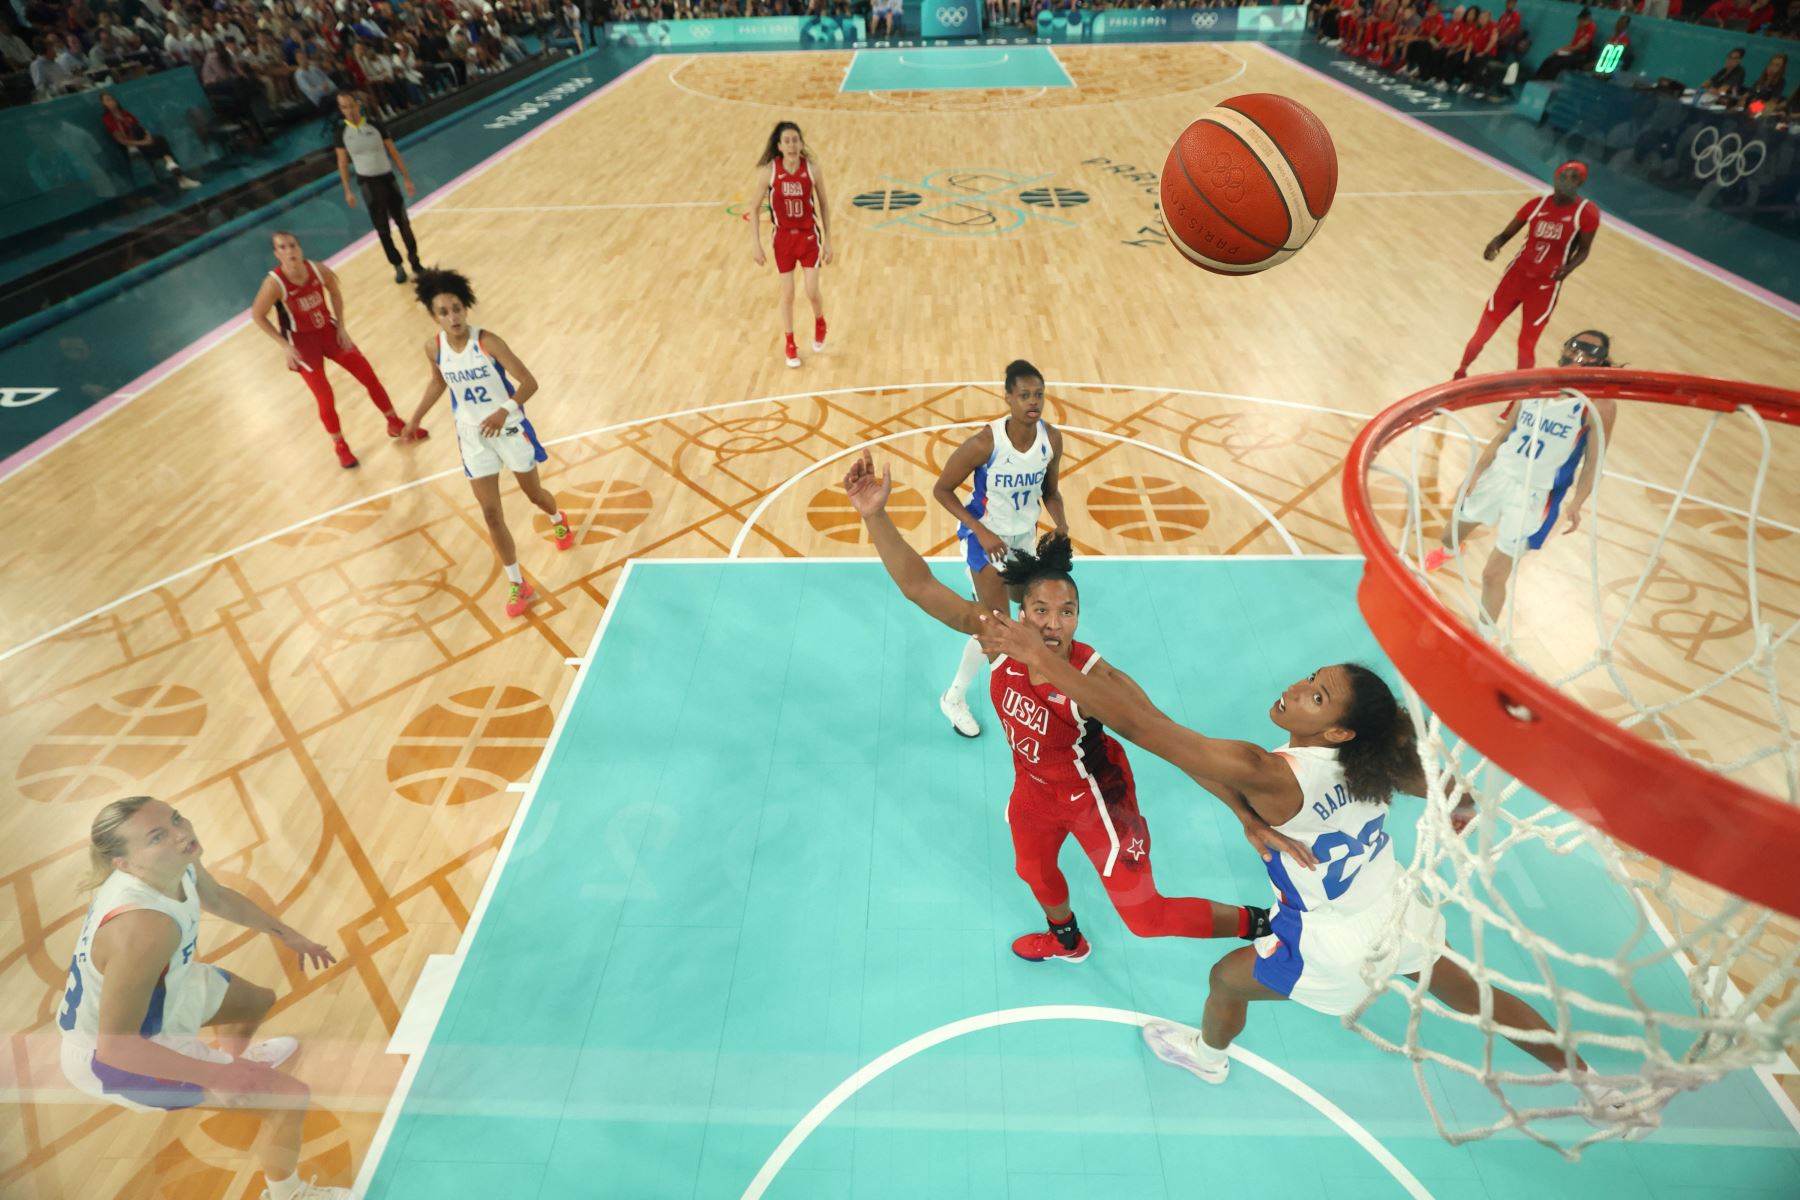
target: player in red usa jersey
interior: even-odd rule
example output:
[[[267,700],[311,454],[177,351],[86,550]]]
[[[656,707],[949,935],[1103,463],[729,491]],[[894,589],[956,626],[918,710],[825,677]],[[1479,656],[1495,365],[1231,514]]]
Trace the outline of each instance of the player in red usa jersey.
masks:
[[[781,311],[785,335],[785,362],[792,369],[801,365],[793,329],[794,267],[803,269],[806,293],[815,317],[813,351],[823,351],[827,330],[817,268],[832,263],[828,207],[819,165],[806,146],[799,126],[789,120],[776,124],[758,164],[758,192],[749,216],[753,239],[753,260],[759,267],[766,262],[760,235],[761,213],[767,203],[773,220],[773,251],[781,282]]]
[[[300,374],[315,398],[318,414],[343,468],[359,466],[341,431],[333,389],[324,371],[327,358],[343,367],[366,388],[373,403],[386,419],[388,436],[398,438],[405,427],[377,375],[348,333],[343,299],[336,274],[326,265],[307,261],[296,235],[282,230],[272,236],[273,249],[279,265],[265,276],[250,309],[252,320],[262,332],[283,347],[288,369]],[[272,308],[280,320],[280,329],[268,319]],[[413,438],[429,436],[422,429]]]
[[[1563,280],[1586,260],[1601,218],[1597,207],[1577,195],[1588,174],[1584,164],[1570,160],[1554,172],[1554,194],[1525,203],[1508,225],[1484,249],[1484,259],[1493,260],[1507,241],[1523,228],[1528,232],[1524,245],[1507,269],[1484,311],[1453,378],[1461,379],[1494,332],[1515,308],[1523,308],[1518,344],[1517,369],[1524,370],[1535,366],[1535,347],[1556,304]]]
[[[1164,897],[1157,890],[1150,861],[1151,835],[1138,809],[1132,773],[1122,746],[1071,701],[1026,667],[1000,656],[992,661],[990,692],[1011,749],[1016,776],[1007,811],[1015,852],[1015,868],[1044,910],[1049,930],[1027,933],[1013,942],[1013,953],[1029,961],[1083,961],[1091,950],[1070,908],[1067,882],[1056,864],[1061,844],[1072,834],[1095,867],[1117,912],[1131,932],[1141,937],[1257,937],[1267,932],[1267,909],[1233,906],[1205,899]],[[1079,596],[1069,572],[1068,538],[1052,534],[1040,541],[1038,557],[1016,550],[1001,571],[1003,581],[1023,588],[1019,619],[1077,670],[1134,684],[1090,647],[1074,640],[1079,614]],[[910,600],[946,626],[973,636],[980,626],[981,604],[956,594],[934,577],[924,559],[908,545],[884,510],[891,486],[886,469],[878,476],[866,450],[845,478],[845,489],[865,523],[887,571]],[[1247,813],[1236,793],[1220,798]]]

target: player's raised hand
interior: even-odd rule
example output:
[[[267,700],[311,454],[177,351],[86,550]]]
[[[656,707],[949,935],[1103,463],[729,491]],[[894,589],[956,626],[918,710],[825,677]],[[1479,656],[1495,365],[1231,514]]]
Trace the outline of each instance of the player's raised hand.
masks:
[[[991,659],[1001,654],[1016,660],[1023,660],[1045,652],[1043,637],[998,611],[981,614],[977,635],[983,650]]]
[[[879,477],[875,474],[871,452],[866,449],[853,463],[844,480],[845,490],[854,508],[864,517],[883,512],[891,490],[891,469],[885,464]]]

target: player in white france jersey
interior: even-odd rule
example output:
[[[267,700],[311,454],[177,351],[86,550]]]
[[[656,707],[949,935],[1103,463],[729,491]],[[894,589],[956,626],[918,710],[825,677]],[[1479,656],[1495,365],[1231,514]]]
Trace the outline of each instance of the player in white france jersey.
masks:
[[[522,616],[536,596],[536,589],[524,579],[511,533],[505,522],[498,477],[502,469],[510,470],[529,500],[549,516],[551,536],[558,550],[566,551],[574,545],[574,536],[553,494],[542,485],[536,467],[548,457],[522,406],[539,388],[535,377],[499,335],[468,323],[475,298],[467,278],[454,271],[428,270],[416,274],[415,294],[441,327],[424,348],[434,373],[404,435],[410,437],[439,398],[449,393],[464,469],[483,514],[496,554],[509,581],[508,617]]]
[[[82,1093],[133,1110],[170,1111],[196,1107],[254,1109],[271,1128],[256,1152],[270,1200],[348,1200],[350,1190],[300,1181],[297,1167],[309,1092],[300,1080],[275,1069],[297,1049],[295,1038],[251,1039],[276,995],[199,959],[198,932],[201,912],[271,935],[299,955],[301,966],[329,967],[335,960],[330,951],[282,923],[244,895],[217,882],[200,863],[202,848],[193,827],[169,805],[146,795],[107,804],[91,825],[89,853],[94,894],[78,937],[57,1012],[63,1074]],[[200,1038],[203,1027],[217,1031],[216,1048]]]
[[[934,499],[955,517],[976,599],[988,610],[1011,610],[1022,598],[1020,589],[1006,587],[997,570],[1002,560],[1014,550],[1030,552],[1037,544],[1040,513],[1049,513],[1054,533],[1067,536],[1067,520],[1058,486],[1062,449],[1062,434],[1040,417],[1046,400],[1043,374],[1029,362],[1015,359],[1004,372],[1008,415],[995,419],[961,445],[947,461],[933,489]],[[989,661],[974,637],[963,644],[958,670],[949,689],[940,697],[940,709],[959,735],[977,737],[981,730],[966,701],[969,684],[986,669]],[[957,490],[972,479],[973,494],[965,505]]]
[[[1601,440],[1610,444],[1617,403],[1566,389],[1556,396],[1522,401],[1510,406],[1510,422],[1489,442],[1471,472],[1452,522],[1441,534],[1440,544],[1426,555],[1424,567],[1433,572],[1452,559],[1474,530],[1487,524],[1495,527],[1495,545],[1482,571],[1482,605],[1489,620],[1497,623],[1505,604],[1507,587],[1518,557],[1543,546],[1555,528],[1559,515],[1566,513],[1563,533],[1576,529],[1600,466]],[[1560,366],[1610,366],[1610,338],[1603,331],[1587,330],[1567,339],[1560,358]]]
[[[1356,663],[1325,666],[1285,689],[1268,710],[1269,718],[1289,739],[1273,752],[1248,742],[1210,738],[1168,719],[1140,690],[1071,669],[1026,628],[996,613],[983,621],[982,645],[1020,661],[1118,734],[1214,788],[1235,790],[1279,837],[1275,851],[1265,836],[1262,852],[1277,899],[1269,935],[1222,957],[1212,968],[1201,1030],[1159,1020],[1146,1025],[1142,1036],[1157,1056],[1214,1084],[1226,1081],[1229,1047],[1246,1023],[1249,1002],[1290,1000],[1335,1017],[1351,1011],[1368,995],[1362,966],[1401,905],[1411,933],[1391,954],[1388,970],[1415,980],[1429,967],[1431,995],[1461,1013],[1481,1012],[1481,987],[1459,964],[1426,948],[1444,946],[1442,916],[1401,889],[1385,824],[1394,791],[1423,796],[1427,787],[1410,720],[1380,676]],[[1623,1094],[1592,1084],[1585,1061],[1553,1045],[1514,1040],[1514,1044],[1582,1089],[1588,1119],[1647,1133],[1656,1116],[1626,1110]],[[1527,1002],[1499,988],[1489,988],[1494,1022],[1515,1029],[1549,1031],[1551,1026]]]

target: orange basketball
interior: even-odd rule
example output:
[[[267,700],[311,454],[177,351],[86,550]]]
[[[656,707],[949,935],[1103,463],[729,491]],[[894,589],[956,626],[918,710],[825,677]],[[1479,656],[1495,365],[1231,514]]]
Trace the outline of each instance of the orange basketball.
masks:
[[[1337,159],[1330,133],[1312,111],[1281,95],[1251,94],[1228,99],[1193,122],[1171,148],[1160,182],[1162,212],[1170,238],[1188,261],[1216,273],[1238,275],[1257,273],[1288,259],[1308,241],[1329,210],[1337,187]]]

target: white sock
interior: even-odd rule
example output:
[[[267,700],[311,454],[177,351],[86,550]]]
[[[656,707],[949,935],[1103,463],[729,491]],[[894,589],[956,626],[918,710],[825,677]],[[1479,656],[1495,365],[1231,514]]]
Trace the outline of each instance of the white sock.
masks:
[[[567,525],[563,512],[558,508],[552,514],[552,525]]]
[[[164,161],[165,166],[172,171],[179,172],[179,164],[170,156],[165,156]]]
[[[954,701],[962,700],[971,682],[988,668],[988,662],[977,638],[971,636],[965,643],[956,676],[947,694]]]
[[[510,582],[515,585],[522,584],[522,571],[516,562],[509,564],[505,564],[504,569]]]
[[[264,1177],[269,1200],[289,1200],[298,1195],[303,1185],[297,1172],[282,1180],[275,1180]]]
[[[1194,1037],[1194,1050],[1197,1060],[1203,1065],[1210,1068],[1224,1067],[1229,1058],[1227,1050],[1214,1048],[1204,1041],[1204,1037],[1197,1031]]]

